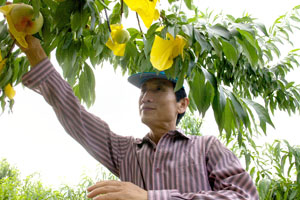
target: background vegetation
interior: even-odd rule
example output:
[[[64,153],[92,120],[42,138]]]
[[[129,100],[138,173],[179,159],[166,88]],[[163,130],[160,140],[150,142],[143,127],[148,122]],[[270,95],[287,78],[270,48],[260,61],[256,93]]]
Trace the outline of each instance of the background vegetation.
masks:
[[[267,134],[267,124],[275,126],[268,115],[278,109],[290,113],[294,113],[300,110],[300,86],[286,79],[286,74],[299,66],[299,49],[291,49],[286,56],[282,54],[280,46],[288,43],[292,44],[290,37],[295,29],[299,29],[299,6],[275,19],[273,25],[268,29],[263,25],[247,14],[237,18],[229,14],[218,14],[208,11],[201,11],[192,0],[179,1],[169,0],[169,9],[160,11],[160,19],[152,24],[148,29],[137,27],[124,27],[130,32],[131,38],[126,47],[124,56],[115,56],[105,44],[109,37],[110,33],[108,24],[122,23],[133,12],[121,1],[82,0],[78,1],[68,0],[62,2],[50,0],[13,0],[14,3],[22,2],[33,5],[36,12],[41,11],[45,19],[45,24],[39,36],[48,55],[52,52],[56,52],[55,56],[62,69],[64,78],[69,82],[78,98],[87,105],[91,106],[95,100],[95,82],[93,70],[105,61],[109,61],[115,68],[121,68],[123,72],[131,73],[146,71],[155,71],[151,65],[149,57],[155,36],[166,38],[166,34],[180,35],[187,39],[189,45],[184,51],[184,59],[180,56],[175,58],[173,66],[165,72],[170,76],[179,77],[177,88],[181,87],[184,79],[188,82],[191,89],[189,95],[191,100],[190,111],[199,113],[204,117],[206,112],[209,108],[213,109],[216,122],[219,128],[220,138],[243,162],[257,185],[261,199],[300,199],[300,177],[299,173],[300,161],[300,152],[299,147],[290,145],[285,141],[275,141],[270,144],[259,144],[259,137],[263,134]],[[76,187],[63,186],[59,189],[51,189],[41,183],[36,174],[21,180],[18,170],[4,160],[1,162],[0,199],[84,199],[86,195],[85,188],[96,180],[85,176],[80,184]],[[7,65],[0,74],[0,98],[2,109],[13,108],[14,100],[8,100],[2,91],[5,85],[9,83],[15,86],[21,83],[21,76],[29,70],[28,62],[18,49],[12,47],[14,42],[9,35],[5,20],[0,22],[0,41],[2,57],[7,59]],[[193,118],[191,113],[185,117],[181,125],[189,134],[200,134],[201,126],[201,118]],[[189,16],[182,10],[184,6],[193,14]],[[4,5],[7,0],[0,0],[0,5]],[[158,27],[165,27],[160,31],[156,31]],[[114,178],[109,173],[107,178]]]

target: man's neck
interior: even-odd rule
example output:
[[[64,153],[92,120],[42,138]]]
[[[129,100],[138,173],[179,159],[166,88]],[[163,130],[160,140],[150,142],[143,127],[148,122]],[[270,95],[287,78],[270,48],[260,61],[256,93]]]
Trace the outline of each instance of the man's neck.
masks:
[[[150,128],[150,131],[149,136],[152,141],[156,144],[158,144],[158,143],[162,136],[170,131],[175,130],[176,128],[176,126],[171,126],[167,128],[158,127],[152,128],[154,127]]]

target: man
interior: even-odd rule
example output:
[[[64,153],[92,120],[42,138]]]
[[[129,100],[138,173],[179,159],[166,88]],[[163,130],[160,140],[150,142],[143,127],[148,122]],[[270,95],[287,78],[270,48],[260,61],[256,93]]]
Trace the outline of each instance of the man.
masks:
[[[24,75],[23,80],[24,85],[43,95],[45,99],[53,108],[59,120],[67,132],[77,141],[97,160],[105,166],[122,181],[101,181],[88,188],[88,198],[111,200],[121,199],[140,200],[147,199],[151,200],[186,199],[258,199],[257,191],[248,173],[244,170],[236,157],[213,136],[188,136],[176,128],[177,119],[186,111],[189,101],[182,88],[180,94],[174,94],[174,86],[177,80],[170,80],[163,74],[147,73],[134,75],[128,78],[130,82],[141,89],[141,94],[139,100],[139,109],[142,122],[148,126],[151,131],[142,139],[119,136],[111,131],[106,123],[99,118],[87,112],[74,95],[71,88],[54,69],[43,50],[38,40],[29,35],[26,39],[29,45],[28,49],[22,49],[26,55],[32,67],[31,71]]]

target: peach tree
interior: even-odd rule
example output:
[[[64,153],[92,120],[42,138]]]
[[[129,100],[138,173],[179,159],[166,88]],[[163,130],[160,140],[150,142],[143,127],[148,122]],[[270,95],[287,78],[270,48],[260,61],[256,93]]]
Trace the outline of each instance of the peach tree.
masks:
[[[20,3],[31,4],[37,17],[40,11],[44,19],[43,27],[35,36],[41,40],[44,49],[49,57],[52,52],[62,69],[64,78],[72,87],[77,97],[89,107],[95,102],[95,78],[93,70],[106,62],[110,63],[114,68],[121,68],[124,74],[130,74],[149,71],[164,71],[168,76],[179,78],[175,90],[179,89],[185,80],[190,87],[189,96],[191,103],[189,107],[191,111],[198,111],[203,117],[208,109],[212,108],[220,133],[225,133],[228,140],[234,138],[238,141],[239,146],[246,148],[243,141],[250,137],[254,131],[262,131],[266,133],[267,124],[273,126],[269,113],[277,109],[292,113],[300,110],[300,87],[293,82],[286,80],[286,74],[294,68],[299,66],[299,58],[298,49],[291,50],[287,56],[281,56],[280,44],[291,43],[290,36],[299,25],[299,6],[275,20],[274,24],[269,29],[248,15],[237,18],[231,15],[215,15],[211,12],[204,12],[191,0],[178,1],[172,0],[161,2],[167,4],[168,9],[161,9],[158,0],[121,0],[115,1],[99,0],[13,0],[13,4]],[[12,108],[14,101],[14,92],[13,87],[21,83],[21,78],[29,69],[29,63],[18,48],[14,48],[15,42],[10,35],[6,19],[0,20],[0,45],[1,49],[0,66],[0,98],[2,109]],[[0,6],[6,6],[7,0],[0,0]],[[262,103],[257,102],[260,97]],[[255,121],[260,121],[258,126]]]

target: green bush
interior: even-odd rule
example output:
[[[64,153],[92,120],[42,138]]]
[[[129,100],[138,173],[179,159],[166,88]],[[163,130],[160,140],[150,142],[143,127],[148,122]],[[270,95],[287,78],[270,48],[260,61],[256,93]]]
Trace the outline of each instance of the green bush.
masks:
[[[40,181],[37,173],[27,176],[25,179],[21,180],[19,170],[15,167],[9,164],[6,159],[0,160],[0,200],[45,200],[43,199],[52,200],[71,200],[78,199],[82,200],[87,199],[87,193],[86,188],[92,185],[96,181],[90,177],[85,176],[81,179],[80,183],[74,187],[71,187],[67,185],[63,185],[58,189],[53,189],[48,187]],[[97,180],[116,180],[117,178],[112,174],[101,170],[101,178]]]

